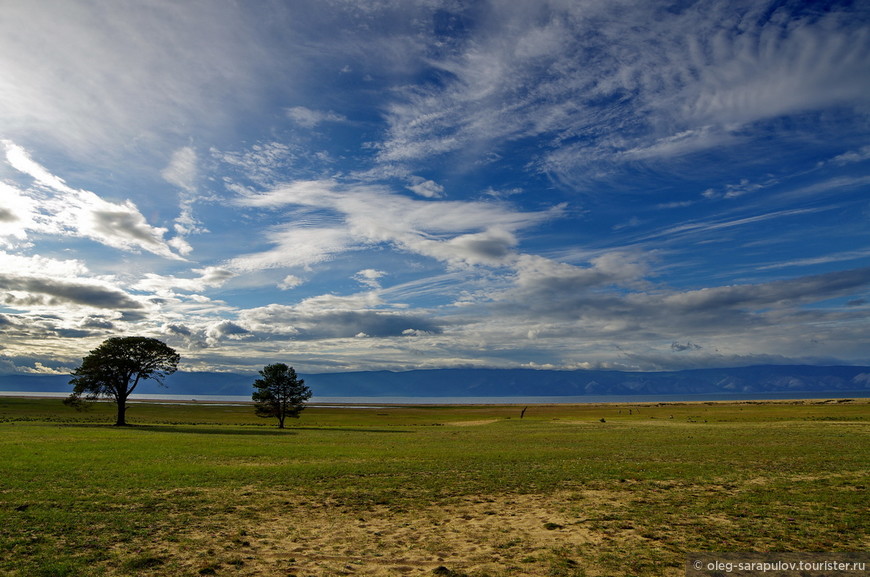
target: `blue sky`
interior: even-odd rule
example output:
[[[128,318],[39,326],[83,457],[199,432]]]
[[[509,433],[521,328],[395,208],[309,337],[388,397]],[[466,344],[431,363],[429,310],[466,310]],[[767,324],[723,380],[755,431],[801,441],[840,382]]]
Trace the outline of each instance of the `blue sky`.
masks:
[[[157,337],[178,348],[186,370],[250,371],[272,362],[287,362],[303,372],[452,367],[600,368],[650,370],[773,363],[870,364],[870,10],[860,2],[437,1],[85,2],[7,2],[0,28],[0,373],[66,372],[106,337],[135,334]]]

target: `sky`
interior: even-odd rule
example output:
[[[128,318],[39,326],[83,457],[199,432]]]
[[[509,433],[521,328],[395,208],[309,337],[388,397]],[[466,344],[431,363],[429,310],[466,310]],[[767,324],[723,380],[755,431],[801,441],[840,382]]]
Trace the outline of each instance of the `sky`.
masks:
[[[67,373],[107,337],[137,335],[159,338],[182,354],[181,370],[250,372],[282,361],[305,373],[462,367],[665,370],[777,363],[870,365],[870,7],[863,2],[543,0],[423,0],[165,1],[3,0],[0,12],[0,374]]]

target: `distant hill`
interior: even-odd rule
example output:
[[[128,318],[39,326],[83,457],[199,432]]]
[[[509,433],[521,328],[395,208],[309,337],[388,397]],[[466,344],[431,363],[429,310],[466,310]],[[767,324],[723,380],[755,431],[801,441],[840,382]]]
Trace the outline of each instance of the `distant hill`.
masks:
[[[317,397],[369,397],[390,396],[413,397],[567,396],[602,395],[683,395],[726,393],[743,394],[805,392],[866,391],[870,397],[870,366],[762,365],[747,367],[656,372],[590,371],[584,370],[565,371],[522,369],[437,369],[400,372],[376,371],[310,374],[301,375]],[[136,392],[181,395],[250,395],[255,375],[228,373],[201,373],[179,372],[167,379],[168,388],[162,388],[150,381],[143,381]],[[0,391],[65,392],[70,390],[68,376],[44,375],[0,375]]]

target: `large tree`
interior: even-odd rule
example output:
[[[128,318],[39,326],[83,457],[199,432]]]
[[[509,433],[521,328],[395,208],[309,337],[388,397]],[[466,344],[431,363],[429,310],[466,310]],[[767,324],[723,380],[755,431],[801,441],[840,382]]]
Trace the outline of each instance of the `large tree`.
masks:
[[[180,358],[176,351],[159,340],[145,337],[114,337],[108,339],[82,359],[82,364],[73,371],[70,384],[74,386],[73,392],[63,403],[82,409],[88,402],[103,398],[113,399],[117,406],[116,426],[124,426],[128,398],[141,380],[152,379],[164,386],[164,378],[176,371]]]
[[[255,403],[256,414],[261,417],[274,417],[278,419],[278,426],[283,430],[286,417],[297,418],[305,407],[305,402],[312,396],[312,392],[304,383],[304,379],[299,379],[294,369],[283,363],[276,363],[265,366],[259,373],[262,378],[255,381],[253,385],[256,390],[252,393],[252,398]]]

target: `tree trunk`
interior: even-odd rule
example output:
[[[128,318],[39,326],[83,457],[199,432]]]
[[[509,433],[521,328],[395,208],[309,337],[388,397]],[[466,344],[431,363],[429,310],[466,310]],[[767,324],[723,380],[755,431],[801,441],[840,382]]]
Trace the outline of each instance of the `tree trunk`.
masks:
[[[278,428],[280,429],[284,429],[284,421],[285,417],[284,415],[280,415],[278,416],[279,424]]]
[[[126,426],[125,416],[126,410],[126,397],[119,397],[117,400],[117,416],[115,426]]]

